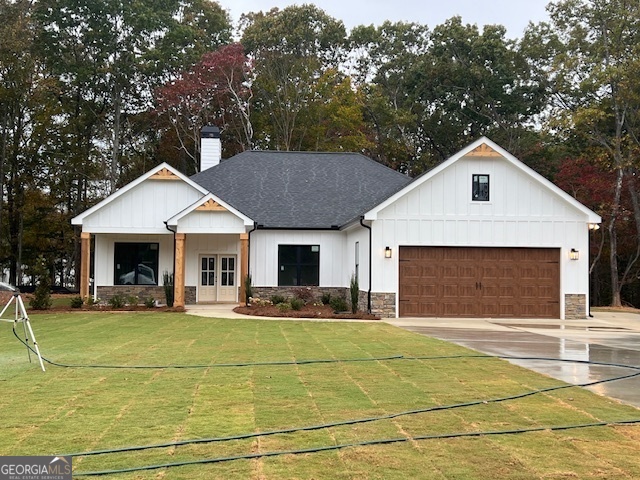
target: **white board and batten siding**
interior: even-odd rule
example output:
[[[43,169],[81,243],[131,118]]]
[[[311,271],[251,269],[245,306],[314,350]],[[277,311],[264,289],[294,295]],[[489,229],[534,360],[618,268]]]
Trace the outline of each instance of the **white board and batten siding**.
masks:
[[[168,233],[165,226],[164,221],[197,201],[204,194],[192,186],[182,181],[160,180],[148,179],[114,199],[92,214],[83,219],[82,223],[83,231],[93,233],[130,233],[135,234]]]
[[[244,221],[240,218],[232,213],[227,211],[198,211],[196,210],[181,218],[178,224],[178,232],[190,234],[205,233],[215,232],[217,234],[236,234],[237,241],[237,234],[246,232]]]
[[[249,270],[252,275],[252,280],[255,285],[270,287],[278,286],[278,245],[320,245],[320,260],[319,283],[321,287],[345,287],[349,286],[350,272],[345,267],[347,260],[345,253],[347,235],[340,231],[313,231],[291,230],[257,230],[251,233],[250,246],[251,250]]]
[[[369,247],[369,231],[361,226],[357,225],[345,231],[346,237],[346,260],[344,268],[346,277],[350,280],[352,274],[355,272],[357,262],[359,290],[363,291],[367,291],[369,287],[369,266],[370,262]]]
[[[561,292],[588,294],[588,216],[538,180],[501,157],[482,158],[474,157],[462,157],[378,212],[376,220],[372,222],[373,234],[373,291],[398,292],[398,246],[516,247],[560,248]],[[472,201],[472,174],[488,174],[490,178],[490,200],[486,202]],[[569,261],[569,252],[573,248],[580,251],[580,261]],[[384,259],[384,250],[387,245],[393,249],[392,259]]]

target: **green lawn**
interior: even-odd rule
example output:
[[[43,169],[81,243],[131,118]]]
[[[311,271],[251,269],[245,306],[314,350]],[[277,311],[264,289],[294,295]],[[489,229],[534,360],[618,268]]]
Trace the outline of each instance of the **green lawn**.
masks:
[[[556,381],[496,359],[402,360],[300,365],[186,369],[121,370],[48,367],[46,373],[27,361],[26,350],[12,335],[9,323],[0,323],[0,455],[49,455],[265,431],[382,415],[426,407],[497,398],[560,384]],[[172,313],[78,313],[61,315],[32,315],[31,322],[44,355],[59,362],[83,364],[144,365],[232,363],[300,359],[454,355],[471,353],[461,347],[407,332],[383,323],[333,323],[207,319]],[[410,441],[385,445],[351,447],[339,450],[109,475],[109,479],[386,479],[621,479],[640,478],[640,424],[495,436]],[[360,442],[368,440],[461,432],[508,430],[640,418],[640,411],[576,387],[504,402],[404,416],[388,420],[256,438],[78,458],[74,458],[74,471],[82,472]]]

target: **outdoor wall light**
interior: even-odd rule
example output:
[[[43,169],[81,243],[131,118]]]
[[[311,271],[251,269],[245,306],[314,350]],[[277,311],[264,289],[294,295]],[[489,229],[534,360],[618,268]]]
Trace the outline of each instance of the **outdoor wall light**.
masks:
[[[388,246],[386,246],[385,251],[385,258],[391,258],[392,256],[392,249]]]
[[[569,253],[569,258],[572,260],[579,260],[579,250],[572,248]]]
[[[600,229],[600,225],[596,223],[589,223],[588,225],[588,229],[592,231],[596,231],[596,230]]]

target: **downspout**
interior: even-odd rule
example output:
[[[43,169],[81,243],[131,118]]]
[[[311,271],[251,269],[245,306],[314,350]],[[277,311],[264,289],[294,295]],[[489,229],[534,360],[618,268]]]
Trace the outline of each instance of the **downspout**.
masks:
[[[250,265],[251,247],[251,233],[255,231],[258,227],[258,224],[255,220],[254,223],[253,227],[248,233],[248,245],[247,258],[248,270],[248,274],[251,275]]]
[[[176,235],[177,231],[169,228],[167,221],[164,221],[165,227],[167,230],[173,233],[173,269],[172,273],[174,285],[174,299],[175,297],[175,281],[176,259],[175,253],[176,249]]]
[[[365,228],[369,230],[369,282],[367,296],[367,309],[368,313],[371,313],[371,296],[372,274],[372,230],[370,226],[364,224],[364,216],[360,216],[360,225]]]

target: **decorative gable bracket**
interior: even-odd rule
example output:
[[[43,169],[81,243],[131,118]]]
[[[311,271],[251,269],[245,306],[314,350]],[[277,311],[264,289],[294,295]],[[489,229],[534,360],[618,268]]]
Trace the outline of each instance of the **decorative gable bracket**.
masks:
[[[180,180],[180,178],[172,172],[165,167],[160,170],[150,177],[151,179],[158,180]]]
[[[466,155],[468,156],[475,157],[501,157],[502,155],[485,143],[483,143]]]
[[[225,212],[228,210],[227,209],[211,198],[196,208],[197,211],[220,211]]]

